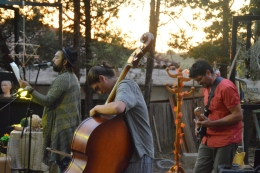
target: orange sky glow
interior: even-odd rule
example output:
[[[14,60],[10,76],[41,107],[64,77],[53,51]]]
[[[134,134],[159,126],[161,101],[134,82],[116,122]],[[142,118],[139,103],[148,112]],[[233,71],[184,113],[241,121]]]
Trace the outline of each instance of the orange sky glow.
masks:
[[[159,27],[158,32],[156,46],[156,51],[163,53],[170,49],[173,50],[167,44],[168,40],[169,42],[170,33],[176,33],[181,29],[186,30],[188,36],[193,36],[192,42],[189,44],[195,45],[198,43],[203,41],[205,34],[202,30],[204,27],[211,24],[211,21],[194,21],[192,17],[193,13],[197,11],[185,8],[179,18],[169,21],[169,16],[161,15],[160,18],[161,22],[167,22],[167,24]],[[130,37],[125,41],[130,42],[138,41],[143,33],[148,32],[149,26],[149,20],[150,0],[145,0],[144,4],[140,3],[138,7],[133,8],[128,6],[122,6],[118,14],[119,18],[112,20],[108,27],[112,29],[119,28],[122,32],[122,34],[126,34]],[[58,28],[59,19],[58,14],[58,10],[56,9],[57,12],[54,15],[52,14],[45,13],[44,17],[42,20],[44,24],[48,24],[53,27]],[[244,5],[249,5],[249,0],[244,1],[240,0],[235,0],[231,10],[238,10]],[[194,23],[202,27],[198,30],[194,31],[183,21],[189,21],[190,23]],[[66,18],[66,14],[67,15],[73,18],[73,12],[64,14],[62,18]],[[63,27],[66,28],[66,26],[71,25],[72,21],[70,23],[63,21]],[[33,10],[29,10],[29,13],[27,10],[27,15],[31,14]],[[84,32],[84,27],[81,28],[83,34]],[[54,2],[54,0],[49,0],[50,3]],[[24,11],[26,11],[27,7],[24,7]],[[174,50],[175,52],[179,53],[178,50]],[[51,10],[55,10],[55,8],[50,8]],[[9,13],[8,15],[13,15],[13,13]],[[3,21],[1,18],[0,22]],[[174,10],[179,10],[175,8]]]
[[[175,19],[165,25],[158,28],[158,32],[156,46],[156,51],[163,53],[170,49],[173,50],[167,44],[168,40],[169,42],[170,33],[178,32],[179,29],[185,29],[189,36],[193,36],[192,42],[191,44],[195,45],[200,42],[202,42],[204,37],[205,37],[205,33],[202,31],[203,27],[208,26],[212,21],[194,21],[192,18],[192,13],[196,11],[189,9],[191,8],[186,8],[178,19]],[[149,27],[149,17],[147,14],[149,15],[150,5],[150,0],[146,0],[144,5],[134,10],[130,7],[124,7],[120,10],[119,15],[119,19],[115,21],[114,25],[122,29],[123,33],[130,34],[132,37],[132,39],[139,40],[141,34],[148,31]],[[241,0],[234,0],[234,3],[231,10],[236,10],[240,9],[244,5],[249,5],[249,0],[245,2]],[[201,26],[201,30],[193,31],[184,21],[184,20],[188,21],[192,23],[195,23]],[[161,21],[165,22],[170,19],[166,16],[161,15],[160,18]],[[175,52],[179,53],[178,50],[174,50]],[[130,13],[132,16],[132,18],[129,17]]]

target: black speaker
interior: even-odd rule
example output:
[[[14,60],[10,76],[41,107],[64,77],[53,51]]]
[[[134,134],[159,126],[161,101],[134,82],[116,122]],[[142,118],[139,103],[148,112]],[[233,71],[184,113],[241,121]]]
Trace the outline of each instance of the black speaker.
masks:
[[[218,168],[218,173],[253,173],[254,171],[254,170],[251,166],[247,165],[240,166],[236,165],[219,165]]]
[[[255,168],[260,165],[260,149],[258,148],[259,149],[255,149],[254,162],[254,168]]]

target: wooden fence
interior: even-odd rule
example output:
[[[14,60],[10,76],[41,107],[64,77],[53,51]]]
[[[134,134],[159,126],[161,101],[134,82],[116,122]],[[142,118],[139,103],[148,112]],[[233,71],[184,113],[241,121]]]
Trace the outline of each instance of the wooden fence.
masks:
[[[173,96],[169,98],[169,102],[158,102],[150,103],[149,107],[150,121],[151,127],[153,134],[155,150],[157,152],[161,150],[162,152],[174,149],[175,134],[175,130],[174,117],[175,117],[174,106],[177,104]],[[182,122],[186,125],[183,129],[184,136],[183,137],[183,142],[181,146],[182,153],[183,152],[193,153],[197,152],[198,145],[197,142],[196,137],[194,133],[194,123],[193,119],[195,118],[193,112],[194,108],[198,106],[204,108],[203,98],[197,98],[193,99],[183,99],[182,110],[183,115],[182,118]]]

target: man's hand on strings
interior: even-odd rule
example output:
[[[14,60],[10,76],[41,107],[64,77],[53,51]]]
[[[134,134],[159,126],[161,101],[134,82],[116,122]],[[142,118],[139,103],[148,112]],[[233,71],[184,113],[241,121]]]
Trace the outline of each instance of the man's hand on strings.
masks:
[[[201,120],[196,120],[196,123],[194,119],[194,121],[198,127],[206,127],[210,126],[211,120],[207,117],[205,115],[201,115]]]
[[[206,116],[201,114],[200,116],[200,120],[196,119],[194,119],[195,127],[195,133],[197,136],[199,128],[202,127],[209,127],[211,122],[211,120],[207,117]]]

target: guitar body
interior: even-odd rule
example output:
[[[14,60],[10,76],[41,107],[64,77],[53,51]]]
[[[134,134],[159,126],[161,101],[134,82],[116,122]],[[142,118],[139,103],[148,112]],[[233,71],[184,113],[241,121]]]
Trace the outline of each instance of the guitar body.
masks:
[[[64,173],[104,173],[102,172],[111,173],[119,173],[126,169],[128,165],[132,155],[134,149],[130,133],[125,122],[122,113],[108,120],[104,116],[100,117],[92,117],[88,118],[82,122],[75,132],[71,146],[71,149],[73,153],[72,161],[67,169]]]

